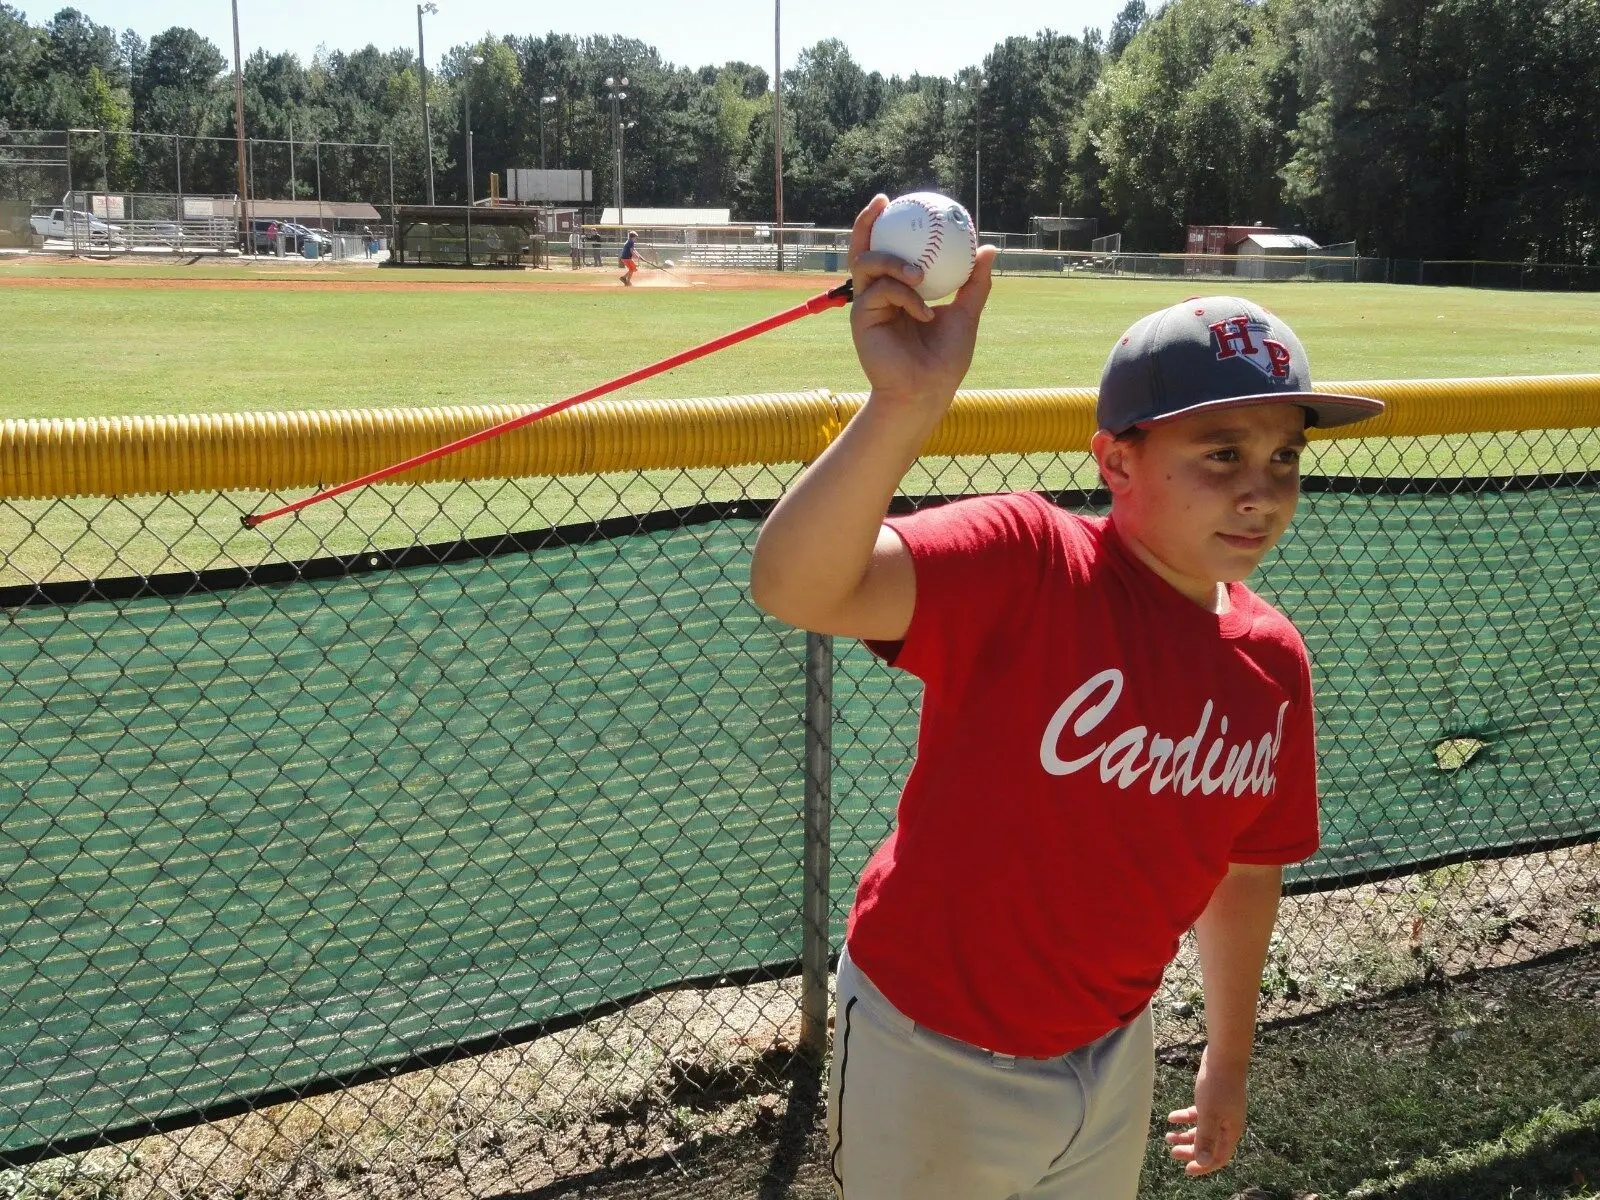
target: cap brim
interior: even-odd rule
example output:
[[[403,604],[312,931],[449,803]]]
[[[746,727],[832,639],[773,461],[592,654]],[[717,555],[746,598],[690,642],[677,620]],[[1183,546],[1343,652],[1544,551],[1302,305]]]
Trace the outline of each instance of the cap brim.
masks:
[[[1313,413],[1316,417],[1307,426],[1322,429],[1352,424],[1381,414],[1386,409],[1383,401],[1369,397],[1313,391],[1303,392],[1278,392],[1231,397],[1203,402],[1134,423],[1137,428],[1148,428],[1188,416],[1236,408],[1283,403],[1296,405]]]

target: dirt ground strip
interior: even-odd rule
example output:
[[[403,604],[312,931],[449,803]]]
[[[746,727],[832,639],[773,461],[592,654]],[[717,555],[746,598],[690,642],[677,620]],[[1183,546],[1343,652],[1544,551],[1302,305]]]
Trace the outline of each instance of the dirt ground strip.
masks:
[[[34,274],[17,262],[0,267],[0,286],[78,289],[76,288],[354,292],[519,292],[533,293],[623,289],[615,270],[609,267],[551,271],[485,271],[483,279],[431,278],[428,270],[361,268],[332,277],[316,277],[317,267],[293,268],[252,264],[206,264],[209,269],[227,269],[234,274],[193,276],[114,274],[114,270],[144,265],[99,261],[58,266],[59,274]],[[807,273],[700,271],[683,267],[640,272],[632,286],[645,289],[780,290],[809,289],[834,277]]]
[[[553,1132],[507,1137],[460,1137],[453,1153],[420,1153],[404,1167],[373,1173],[348,1164],[343,1168],[311,1167],[280,1177],[270,1192],[220,1182],[144,1191],[141,1195],[207,1200],[268,1194],[314,1200],[745,1200],[833,1200],[824,1129],[825,1082],[819,1067],[793,1059],[784,1072],[753,1097],[739,1122],[723,1128],[704,1128],[682,1139],[665,1136],[652,1120],[622,1111],[608,1113],[617,1159],[599,1166]],[[1600,1008],[1600,946],[1526,966],[1479,974],[1447,985],[1456,1005],[1492,1011],[1514,989],[1534,989],[1546,995]],[[1434,986],[1348,1006],[1334,1012],[1380,1012],[1396,1046],[1437,1038]],[[1293,1022],[1262,1031],[1262,1043],[1298,1035],[1303,1023]],[[60,1192],[74,1198],[127,1196],[128,1190]],[[1249,1188],[1234,1200],[1266,1195]],[[1190,1052],[1177,1051],[1162,1057],[1170,1063]],[[1185,1058],[1178,1067],[1192,1071],[1193,1063]]]

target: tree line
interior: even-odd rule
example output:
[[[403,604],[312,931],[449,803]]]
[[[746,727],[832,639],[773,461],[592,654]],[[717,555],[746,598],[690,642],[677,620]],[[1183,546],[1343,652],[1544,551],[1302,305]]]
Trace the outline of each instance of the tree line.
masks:
[[[1600,0],[1170,0],[1155,10],[1131,0],[1109,29],[1007,38],[954,76],[887,76],[863,69],[837,39],[809,46],[783,78],[784,212],[789,221],[845,225],[868,195],[928,186],[972,203],[979,183],[983,228],[1024,231],[1032,215],[1094,216],[1103,232],[1122,231],[1125,249],[1180,250],[1188,223],[1262,223],[1302,229],[1325,243],[1355,241],[1363,254],[1600,263]],[[634,38],[551,35],[493,37],[437,53],[428,73],[436,193],[441,204],[465,200],[463,100],[470,98],[476,195],[486,195],[489,171],[546,165],[594,169],[596,202],[608,202],[619,123],[625,198],[630,206],[731,206],[737,220],[773,217],[774,134],[771,77],[760,65],[675,66]],[[69,8],[37,26],[0,1],[0,130],[98,128],[112,131],[103,143],[74,146],[75,178],[109,181],[112,191],[171,190],[175,156],[187,191],[234,192],[232,71],[220,48],[187,28],[121,33]],[[389,143],[397,200],[416,203],[426,196],[420,70],[413,50],[320,51],[310,62],[257,50],[244,65],[245,127],[252,138],[296,138],[295,190],[311,193],[315,169],[329,199],[388,199],[387,155],[317,143]],[[256,146],[259,194],[288,194],[288,148]],[[134,134],[212,136],[208,144]]]

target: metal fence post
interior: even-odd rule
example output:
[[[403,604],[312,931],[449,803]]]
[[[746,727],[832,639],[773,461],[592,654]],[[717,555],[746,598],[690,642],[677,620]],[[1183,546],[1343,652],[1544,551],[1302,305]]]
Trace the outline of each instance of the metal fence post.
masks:
[[[831,637],[810,633],[806,634],[805,765],[802,930],[801,1050],[820,1059],[826,1050],[830,993],[829,982],[831,905],[829,888],[831,804],[833,647]]]
[[[65,156],[67,187],[67,192],[63,200],[63,215],[69,231],[73,255],[77,256],[79,247],[78,226],[76,219],[76,197],[73,185],[71,154],[71,129],[65,132]]]

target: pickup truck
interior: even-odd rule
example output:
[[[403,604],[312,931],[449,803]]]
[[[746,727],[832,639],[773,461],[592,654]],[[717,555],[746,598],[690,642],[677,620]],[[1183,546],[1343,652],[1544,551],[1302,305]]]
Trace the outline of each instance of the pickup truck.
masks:
[[[71,222],[77,229],[78,241],[119,242],[123,240],[121,232],[106,221],[90,213],[74,210],[71,214]],[[65,209],[57,207],[51,210],[48,215],[41,213],[30,216],[30,225],[34,233],[46,239],[71,240],[73,235],[68,226]]]

